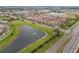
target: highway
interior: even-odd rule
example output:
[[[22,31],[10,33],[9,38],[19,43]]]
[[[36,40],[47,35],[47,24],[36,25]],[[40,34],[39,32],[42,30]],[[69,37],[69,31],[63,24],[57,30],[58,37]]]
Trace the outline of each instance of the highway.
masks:
[[[64,49],[63,52],[66,53],[76,53],[76,52],[79,47],[79,25],[77,25],[73,30],[71,35],[71,39]]]
[[[60,47],[64,44],[67,39],[68,41],[68,37],[69,39],[71,35],[67,36],[69,35],[65,35],[60,39],[50,48],[46,51],[44,52],[47,53],[56,53]],[[66,39],[65,40],[65,38],[66,38]]]
[[[78,31],[79,28],[79,25],[78,26],[79,22],[78,22],[72,26],[70,29],[66,30],[65,31],[63,30],[63,32],[65,32],[64,36],[62,36],[62,38],[59,39],[53,46],[51,46],[47,51],[45,51],[45,53],[55,53],[59,51],[61,51],[61,48],[63,48],[63,46],[64,46],[64,49],[70,40],[72,40],[70,39],[72,35],[71,35],[73,30],[75,30],[76,31],[77,30]],[[77,34],[74,32],[73,38],[74,37],[74,34],[75,36],[79,34]],[[66,43],[65,46],[64,46],[64,43]],[[68,41],[67,43],[65,42]],[[62,51],[63,53],[64,51]],[[77,28],[78,27],[78,28]],[[78,33],[78,32],[77,32]],[[76,34],[76,35],[75,34]],[[77,36],[78,37],[78,36]],[[75,44],[76,45],[76,44]]]

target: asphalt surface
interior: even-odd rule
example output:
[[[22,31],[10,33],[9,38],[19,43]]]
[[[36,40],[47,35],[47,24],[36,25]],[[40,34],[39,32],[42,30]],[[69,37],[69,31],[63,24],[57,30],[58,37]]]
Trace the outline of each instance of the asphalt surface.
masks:
[[[76,53],[76,52],[79,47],[79,25],[75,26],[77,27],[74,27],[73,31],[72,29],[71,39],[64,49],[63,52],[64,53]]]
[[[60,39],[50,48],[46,51],[44,52],[47,53],[56,53],[60,47],[64,44],[66,40],[68,40],[69,37],[70,39],[70,35],[68,36],[69,35],[65,35]]]
[[[70,39],[72,35],[71,35],[74,29],[76,32],[76,30],[78,31],[75,33],[75,31],[73,37],[77,35],[78,38],[78,34],[75,34],[77,33],[78,33],[79,25],[78,26],[79,22],[77,22],[77,23],[73,25],[70,29],[66,30],[62,30],[61,28],[61,31],[65,32],[64,37],[63,35],[61,39],[60,39],[52,46],[46,51],[44,52],[47,53],[56,53],[59,49],[59,48],[63,46],[63,45],[68,39],[70,42]],[[68,41],[67,44],[69,43]],[[70,45],[72,45],[71,43]],[[75,41],[75,40],[74,39],[74,41]],[[75,43],[75,45],[76,45],[76,44]],[[78,48],[78,47],[77,46],[77,48]],[[64,51],[63,50],[63,52],[64,52]],[[78,27],[78,28],[77,28],[77,27]]]
[[[10,25],[4,24],[5,28],[5,30],[3,34],[1,35],[0,36],[0,42],[2,40],[10,34],[11,30],[9,26]]]

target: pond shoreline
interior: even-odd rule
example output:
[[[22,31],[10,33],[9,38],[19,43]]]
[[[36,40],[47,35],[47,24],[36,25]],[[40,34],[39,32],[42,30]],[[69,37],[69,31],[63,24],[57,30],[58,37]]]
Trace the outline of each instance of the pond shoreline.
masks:
[[[34,41],[33,42],[31,41],[32,43],[40,39],[42,39],[47,36],[46,33],[43,32],[43,31],[41,32],[42,31],[36,28],[33,28],[33,27],[27,25],[24,25],[22,26],[22,29],[25,31],[27,31],[25,30],[25,26],[28,28],[29,27],[29,29],[33,28],[34,31],[36,31],[37,33],[39,34],[39,36],[37,36],[38,37],[38,39],[33,39]],[[8,49],[8,47],[11,47],[10,49],[12,49],[13,47],[11,47],[11,45],[17,48],[18,49],[15,45],[17,45],[18,42],[17,42],[17,40],[23,41],[22,40],[24,40],[24,39],[20,39],[20,38],[18,38],[20,35],[23,36],[21,34],[16,38],[16,40],[13,42],[7,47],[3,50],[5,52],[5,50],[7,50],[6,52],[11,50]],[[25,47],[31,44],[30,42],[28,45],[26,45]],[[43,36],[40,36],[41,34],[42,33]],[[23,29],[23,26],[24,26],[24,29]],[[38,31],[40,32],[38,33]],[[15,45],[13,43],[15,43]],[[20,44],[22,44],[21,42]],[[33,31],[32,34],[33,34]],[[17,43],[14,42],[17,42]],[[27,32],[29,34],[29,33]],[[22,49],[24,49],[22,48]],[[22,31],[22,30],[21,30]],[[31,31],[30,32],[31,32]],[[25,32],[24,33],[25,33]],[[40,33],[40,34],[39,34]],[[24,38],[24,37],[23,37]],[[29,42],[29,41],[28,41]],[[19,45],[18,45],[19,46]],[[14,49],[13,49],[14,50]],[[18,51],[17,52],[18,52]]]

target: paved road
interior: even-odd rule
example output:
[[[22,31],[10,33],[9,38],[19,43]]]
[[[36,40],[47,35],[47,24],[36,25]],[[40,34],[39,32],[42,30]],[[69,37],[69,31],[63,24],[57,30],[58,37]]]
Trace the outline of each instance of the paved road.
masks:
[[[6,29],[5,33],[2,34],[4,35],[0,35],[0,41],[7,37],[11,32],[11,29],[8,24],[4,24],[4,25]]]
[[[57,52],[60,47],[71,37],[71,34],[72,32],[68,33],[67,33],[60,39],[52,46],[51,45],[51,49],[50,47],[47,51],[44,52],[47,53],[53,53]],[[74,28],[77,24],[79,26],[78,23],[79,25],[79,22],[78,22],[75,24],[69,29],[67,31],[73,31],[73,28],[76,29]],[[62,30],[60,31],[67,32],[64,30],[60,29]],[[76,37],[76,34],[72,35],[74,36],[75,35]],[[77,30],[78,30],[78,29],[77,28]],[[78,35],[77,36],[78,38]],[[71,43],[71,45],[72,45],[72,44]],[[75,45],[76,45],[76,44],[75,43]]]
[[[79,46],[79,25],[77,25],[73,30],[71,36],[72,34],[72,37],[68,44],[66,46],[63,51],[65,53],[76,53],[77,50]]]
[[[68,41],[68,37],[69,39],[71,35],[67,36],[69,35],[65,35],[60,39],[50,48],[46,51],[44,52],[47,53],[56,53],[60,47],[64,44],[67,39]],[[65,40],[65,38],[66,38],[66,39]]]
[[[56,53],[60,47],[62,47],[65,42],[71,38],[71,34],[73,30],[74,28],[75,30],[75,28],[79,23],[78,21],[77,23],[72,26],[71,28],[66,31],[67,30],[63,31],[65,30],[62,30],[63,32],[67,32],[67,34],[65,33],[65,35],[60,39],[52,46],[46,51],[44,52],[47,53]]]

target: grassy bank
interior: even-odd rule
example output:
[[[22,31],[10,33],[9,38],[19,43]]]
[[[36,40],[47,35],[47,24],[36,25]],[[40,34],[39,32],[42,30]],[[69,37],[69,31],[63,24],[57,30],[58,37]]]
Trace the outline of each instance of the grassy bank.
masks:
[[[48,42],[51,38],[51,37],[56,35],[56,31],[55,33],[54,30],[51,28],[46,27],[40,24],[34,23],[30,21],[27,20],[25,21],[16,20],[11,22],[12,26],[11,24],[12,32],[8,37],[1,41],[0,42],[0,49],[2,50],[9,45],[17,38],[20,33],[19,27],[23,25],[27,25],[31,26],[35,28],[37,28],[42,31],[47,32],[48,35],[46,37],[42,39],[40,39],[36,41],[28,46],[24,48],[20,51],[18,52],[25,52],[23,53],[28,52],[26,53],[32,52],[39,48],[41,46],[45,44],[47,43],[45,42]],[[52,46],[61,36],[62,35],[58,36],[55,40],[55,38],[52,38],[52,42],[51,40]],[[43,51],[47,49],[44,49],[48,47],[49,48],[48,44],[45,48],[41,48],[42,51],[43,49]],[[39,51],[39,50],[38,49],[38,51]]]
[[[0,52],[2,50],[14,41],[19,34],[21,32],[17,29],[19,28],[15,26],[10,24],[10,26],[12,30],[10,34],[8,33],[9,34],[6,38],[1,41],[0,42]]]
[[[61,38],[64,34],[65,33],[61,32],[60,35],[59,35],[51,40],[47,42],[49,43],[46,44],[42,47],[35,52],[38,53],[44,52],[54,44],[57,40]]]

